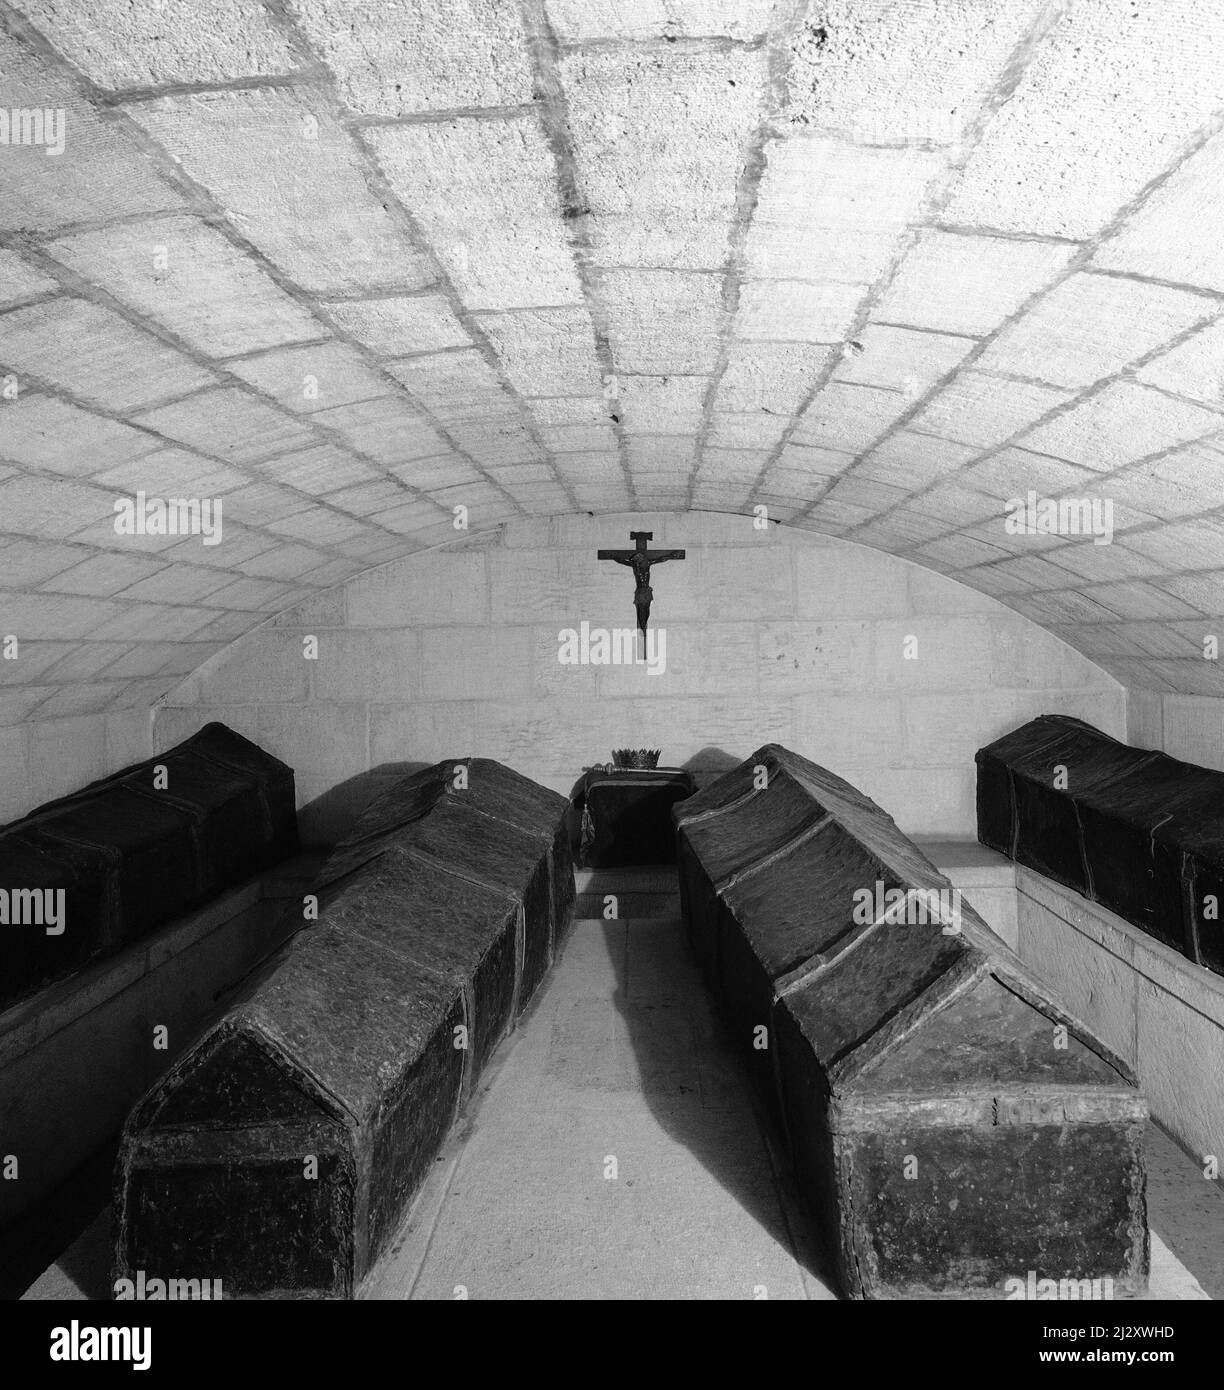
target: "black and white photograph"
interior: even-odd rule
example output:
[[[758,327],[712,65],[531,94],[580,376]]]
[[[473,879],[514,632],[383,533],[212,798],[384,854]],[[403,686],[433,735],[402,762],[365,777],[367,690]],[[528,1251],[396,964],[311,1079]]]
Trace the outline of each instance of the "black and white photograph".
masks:
[[[1224,16],[1213,0],[0,0],[0,1335],[43,1376],[70,1362],[168,1374],[291,1366],[225,1340],[256,1327],[303,1359],[422,1333],[393,1303],[842,1303],[804,1316],[806,1333],[903,1356],[917,1335],[987,1337],[996,1365],[1175,1363],[1224,1289]],[[455,1309],[431,1335],[472,1339],[490,1315]]]

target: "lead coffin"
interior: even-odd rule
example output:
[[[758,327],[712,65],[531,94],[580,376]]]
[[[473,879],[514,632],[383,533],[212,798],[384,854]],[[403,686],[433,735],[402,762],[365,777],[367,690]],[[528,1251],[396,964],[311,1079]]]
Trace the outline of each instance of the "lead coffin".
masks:
[[[769,745],[676,810],[682,892],[690,933],[703,969],[789,1138],[800,1184],[823,1231],[843,1289],[854,1298],[1005,1296],[1034,1271],[1038,1279],[1111,1279],[1119,1292],[1145,1284],[1148,1252],[1141,1145],[1147,1110],[1127,1066],[1059,1008],[887,815],[845,781],[777,745]]]
[[[125,1131],[117,1172],[119,1217],[117,1275],[174,1278],[204,1271],[237,1295],[350,1296],[399,1223],[487,1059],[527,1003],[551,961],[574,894],[562,798],[487,759],[439,764],[392,786],[370,808],[327,863],[311,895],[320,901],[319,921],[297,934],[213,1029],[134,1110]]]

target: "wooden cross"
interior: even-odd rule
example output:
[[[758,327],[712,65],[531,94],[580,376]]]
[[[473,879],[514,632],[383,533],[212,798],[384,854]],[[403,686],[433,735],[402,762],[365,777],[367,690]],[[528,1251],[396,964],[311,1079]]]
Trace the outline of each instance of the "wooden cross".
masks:
[[[671,560],[683,560],[687,555],[685,549],[661,550],[648,550],[646,543],[653,538],[653,532],[631,532],[629,537],[637,543],[634,550],[599,550],[596,557],[600,560],[610,560],[632,568],[636,579],[634,602],[640,631],[645,635],[653,596],[653,591],[649,583],[651,566]]]

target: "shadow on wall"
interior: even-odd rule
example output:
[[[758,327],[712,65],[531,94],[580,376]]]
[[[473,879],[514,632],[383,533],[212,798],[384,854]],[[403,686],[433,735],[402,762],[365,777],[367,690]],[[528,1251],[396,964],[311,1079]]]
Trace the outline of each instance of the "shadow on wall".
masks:
[[[330,848],[347,835],[367,805],[391,783],[420,771],[433,764],[422,761],[408,761],[395,763],[385,763],[340,782],[312,801],[300,807],[298,813],[300,838],[304,848]]]

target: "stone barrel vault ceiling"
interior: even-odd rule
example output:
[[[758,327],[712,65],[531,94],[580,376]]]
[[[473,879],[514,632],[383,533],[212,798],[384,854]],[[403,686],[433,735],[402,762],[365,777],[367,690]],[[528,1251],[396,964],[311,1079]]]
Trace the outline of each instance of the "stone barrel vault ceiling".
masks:
[[[150,703],[242,631],[361,570],[456,538],[452,508],[466,506],[473,532],[528,515],[698,509],[769,516],[898,554],[976,587],[1053,630],[1133,688],[1224,694],[1202,641],[1224,625],[1224,8],[1191,0],[142,0],[11,0],[0,7],[0,633],[21,636],[21,660],[0,663],[2,722]],[[116,535],[114,502],[141,491],[156,498],[222,498],[224,538]],[[1114,542],[1005,530],[1005,502],[1032,493],[1112,502]],[[63,149],[19,143],[21,111],[63,112]]]

